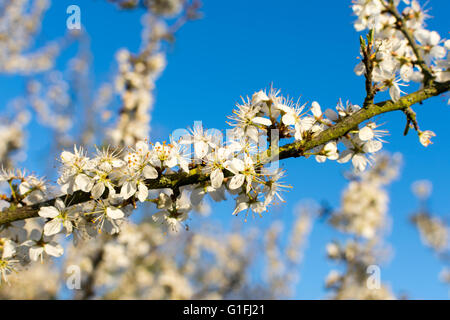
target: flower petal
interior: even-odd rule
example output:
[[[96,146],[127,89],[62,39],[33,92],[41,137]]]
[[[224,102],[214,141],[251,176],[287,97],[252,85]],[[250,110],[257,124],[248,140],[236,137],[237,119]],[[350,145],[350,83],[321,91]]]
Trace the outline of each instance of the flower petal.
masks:
[[[106,213],[109,218],[114,219],[119,219],[124,217],[124,214],[122,210],[118,208],[110,207],[109,206],[106,210]]]
[[[63,226],[62,225],[61,219],[53,219],[45,224],[44,227],[44,235],[47,236],[51,236],[56,234],[60,232],[61,231]]]
[[[59,244],[55,242],[51,242],[44,245],[44,249],[47,254],[56,257],[60,257],[64,252],[64,251],[63,247]]]
[[[216,170],[212,171],[210,176],[211,182],[212,187],[216,189],[220,188],[220,187],[222,184],[224,177],[224,176],[223,172],[219,169],[214,169]]]
[[[105,185],[101,182],[97,182],[94,186],[91,191],[91,194],[94,199],[97,199],[101,197],[105,190]]]
[[[148,165],[143,168],[143,174],[146,179],[156,179],[158,177],[158,173],[156,169],[153,167]]]
[[[38,213],[39,215],[40,216],[46,218],[54,218],[59,215],[59,210],[54,207],[50,207],[50,206],[48,207],[41,207]]]
[[[244,182],[245,178],[246,177],[242,174],[234,175],[230,182],[229,187],[232,190],[236,189],[242,186]]]
[[[252,119],[252,122],[256,124],[260,124],[266,126],[271,126],[272,124],[271,120],[266,118],[260,117],[256,117]]]

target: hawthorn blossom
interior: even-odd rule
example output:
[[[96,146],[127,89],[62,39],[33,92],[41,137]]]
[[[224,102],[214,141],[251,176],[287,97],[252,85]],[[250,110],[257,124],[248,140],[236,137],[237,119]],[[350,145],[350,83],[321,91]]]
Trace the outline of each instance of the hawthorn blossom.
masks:
[[[272,123],[270,119],[260,116],[262,107],[261,103],[267,101],[268,97],[265,93],[257,93],[257,96],[254,95],[251,102],[249,101],[245,102],[241,105],[237,105],[238,110],[233,110],[234,116],[227,117],[230,119],[236,121],[228,124],[235,126],[234,130],[236,134],[240,134],[244,135],[249,138],[255,143],[259,141],[260,132],[265,132],[266,128],[272,125]]]
[[[368,126],[363,127],[365,128],[360,129],[358,133],[358,137],[363,141],[365,141],[370,140],[374,138],[374,133],[372,129]]]
[[[210,148],[217,148],[217,141],[215,141],[214,137],[204,130],[200,123],[196,125],[194,125],[193,129],[190,129],[190,134],[183,136],[179,144],[188,144],[186,145],[192,144],[194,147],[194,152],[196,159],[200,159],[204,158],[207,154]]]
[[[40,179],[34,176],[27,176],[24,180],[19,186],[19,191],[21,195],[25,197],[24,201],[28,204],[35,204],[44,201],[46,198],[47,188],[47,184],[44,179]]]
[[[163,193],[159,197],[162,201],[158,201],[158,208],[162,209],[164,210],[159,211],[152,215],[152,219],[157,223],[162,225],[168,230],[172,232],[178,232],[182,226],[184,221],[188,220],[188,213],[191,208],[191,204],[188,197],[184,194],[174,202],[172,201],[170,197]]]
[[[312,113],[316,119],[320,119],[322,117],[322,113],[320,105],[317,101],[313,101],[311,105],[311,111]]]
[[[345,163],[351,160],[354,167],[359,171],[364,171],[364,170],[369,162],[369,160],[366,155],[368,154],[375,153],[382,148],[382,143],[377,140],[370,140],[366,142],[360,140],[359,138],[355,137],[350,140],[344,139],[343,141],[348,149],[344,150],[337,161],[340,163]]]
[[[67,234],[71,234],[73,229],[73,222],[74,218],[73,216],[74,212],[73,208],[67,210],[64,203],[61,199],[57,199],[54,204],[54,206],[41,207],[38,213],[39,216],[50,219],[44,226],[44,236],[51,236],[61,232],[64,226],[66,230]]]
[[[384,142],[380,138],[388,134],[388,130],[385,130],[375,129],[380,126],[375,123],[376,122],[369,122],[361,129],[359,129],[358,134],[358,138],[362,141],[367,141],[371,140],[376,139],[382,142]]]
[[[232,214],[236,215],[240,212],[246,210],[246,214],[245,216],[247,217],[249,208],[250,209],[257,214],[261,215],[262,212],[267,211],[266,204],[264,201],[261,201],[252,197],[247,194],[241,194],[236,200],[236,205],[235,209]]]
[[[286,172],[280,168],[279,168],[271,172],[266,171],[268,170],[264,170],[263,173],[267,178],[262,191],[265,195],[265,200],[264,205],[266,206],[270,204],[273,200],[277,198],[280,202],[285,202],[281,195],[281,193],[287,186],[278,181],[284,177]]]
[[[432,190],[432,185],[431,181],[427,180],[418,180],[413,183],[411,187],[413,192],[416,197],[422,200],[428,199],[431,194]]]
[[[177,162],[177,164],[184,172],[188,173],[189,171],[189,165],[190,161],[189,156],[186,152],[186,147],[180,143],[175,141],[171,141],[172,149],[172,156],[176,158]]]
[[[117,169],[123,167],[126,163],[124,160],[120,159],[117,152],[108,148],[101,150],[97,149],[97,154],[95,158],[94,157],[94,161],[100,170],[106,173],[110,173],[112,170]]]
[[[76,145],[74,148],[74,153],[63,151],[61,155],[61,161],[63,165],[62,169],[62,173],[58,181],[61,186],[62,192],[67,193],[72,193],[78,190],[81,190],[85,192],[89,192],[92,188],[94,184],[92,177],[86,174],[90,170],[94,168],[94,164],[86,155],[82,148],[77,149]]]
[[[424,29],[420,29],[415,31],[414,35],[416,39],[420,42],[422,49],[424,53],[424,57],[427,63],[430,63],[431,59],[440,59],[445,57],[446,51],[445,47],[439,45],[440,41],[440,35],[435,31],[431,31]]]
[[[28,240],[22,245],[29,247],[29,256],[32,261],[36,261],[40,260],[43,264],[45,254],[46,255],[56,257],[60,257],[65,252],[62,246],[56,242],[51,240],[50,241],[38,240]]]
[[[427,213],[419,213],[414,215],[412,220],[417,226],[419,230],[421,239],[423,243],[430,247],[434,248],[438,252],[443,252],[449,248],[450,233],[450,229],[443,220],[438,217],[431,216]]]
[[[436,80],[439,82],[445,82],[450,80],[450,40],[446,40],[444,44],[445,49],[447,50],[447,54],[446,59],[436,61],[435,64],[436,65],[433,69],[436,75]]]
[[[283,124],[287,125],[291,125],[295,127],[295,140],[303,140],[303,133],[309,130],[312,126],[314,122],[314,118],[305,116],[306,117],[301,117],[305,114],[302,112],[306,105],[306,104],[302,105],[294,104],[292,100],[291,101],[285,100],[285,104],[278,104],[277,107],[283,114],[282,119]]]
[[[179,232],[181,228],[182,229],[184,220],[187,220],[188,216],[187,212],[176,213],[172,213],[165,211],[160,211],[152,215],[153,220],[157,223],[162,225],[170,231],[175,232]]]
[[[262,90],[259,91],[254,93],[251,100],[252,105],[258,106],[271,100],[266,93]]]
[[[320,163],[325,162],[327,158],[331,160],[337,160],[339,157],[339,155],[336,143],[337,142],[331,142],[327,143],[315,156],[316,161]]]
[[[432,144],[431,139],[431,138],[436,136],[436,135],[433,131],[427,130],[425,131],[421,131],[417,134],[419,135],[419,140],[422,145],[426,147],[430,144]]]
[[[109,175],[107,172],[98,170],[95,177],[94,178],[95,183],[93,187],[92,186],[91,194],[94,200],[95,199],[99,199],[104,193],[106,189],[107,188],[109,192],[109,195],[114,195],[116,191],[114,186],[111,181],[111,179],[107,176]]]
[[[354,0],[352,8],[354,13],[358,16],[358,20],[354,24],[356,30],[361,31],[375,24],[374,22],[383,9],[382,2],[377,0],[373,1],[359,0]]]
[[[144,141],[138,141],[135,147],[135,151],[129,153],[125,156],[125,160],[129,169],[133,172],[135,172],[143,176],[147,179],[153,179],[157,178],[158,174],[157,170],[150,164],[153,160],[154,155],[158,152],[160,148],[160,144],[155,145],[151,153],[148,144]]]
[[[161,168],[167,167],[168,168],[172,168],[178,164],[178,160],[173,149],[171,145],[162,144],[158,142],[153,146],[152,154],[150,158],[150,162],[153,166]],[[157,175],[157,172],[152,170],[152,174],[156,179]],[[155,175],[156,172],[156,177]]]
[[[383,145],[386,132],[373,122],[361,123],[370,113],[347,101],[345,107],[340,99],[335,109],[326,109],[323,113],[319,103],[314,100],[309,108],[280,95],[280,90],[258,91],[241,102],[230,116],[233,136],[225,143],[220,142],[221,132],[215,134],[197,124],[179,141],[149,143],[146,139],[150,129],[150,111],[154,101],[155,82],[166,63],[162,43],[172,35],[171,28],[156,17],[155,13],[171,17],[180,13],[183,1],[171,0],[146,4],[153,12],[145,16],[142,48],[136,55],[123,48],[117,52],[118,74],[115,84],[121,99],[121,111],[116,126],[109,131],[109,137],[119,148],[97,150],[91,158],[82,148],[74,146],[73,152],[61,152],[61,170],[58,178],[59,190],[53,190],[44,180],[20,171],[1,171],[0,181],[9,193],[1,194],[0,207],[9,213],[22,207],[38,208],[38,218],[20,222],[5,223],[0,239],[0,272],[3,278],[11,271],[15,262],[25,265],[30,261],[43,260],[46,255],[60,257],[65,250],[53,237],[65,230],[67,235],[73,234],[73,241],[76,245],[79,239],[93,237],[104,231],[118,236],[104,246],[103,268],[110,268],[111,274],[119,268],[132,266],[131,255],[143,260],[155,260],[152,251],[162,239],[155,237],[151,243],[130,231],[125,221],[142,201],[159,209],[151,218],[164,230],[178,231],[185,226],[190,213],[206,206],[205,196],[209,195],[215,202],[223,201],[229,195],[235,198],[234,216],[245,210],[245,218],[251,212],[260,215],[276,200],[283,202],[282,191],[287,187],[280,182],[286,173],[280,169],[269,171],[268,165],[278,154],[264,148],[263,142],[268,141],[272,144],[272,129],[278,130],[280,139],[296,138],[294,144],[287,143],[279,156],[315,156],[316,162],[335,161],[342,163],[352,161],[354,179],[343,193],[341,207],[330,219],[331,223],[348,233],[372,241],[385,223],[388,199],[384,186],[392,173],[379,174],[377,170],[389,171],[381,166],[365,171]],[[357,17],[354,26],[359,31],[370,29],[367,42],[361,43],[361,53],[365,58],[353,69],[357,75],[365,75],[373,93],[388,90],[392,101],[396,103],[404,92],[399,88],[409,81],[420,82],[429,77],[431,85],[449,80],[450,41],[443,41],[437,32],[425,29],[424,20],[429,17],[416,1],[402,1],[407,6],[399,17],[392,11],[401,1],[354,0],[352,8]],[[21,34],[16,45],[9,39],[0,39],[6,49],[5,58],[0,63],[0,70],[32,70],[30,66],[40,64],[39,70],[47,70],[59,48],[50,46],[43,62],[21,54],[26,46],[46,1],[39,1],[36,12],[31,14],[30,30],[7,28],[13,34]],[[33,82],[27,88],[32,106],[49,126],[65,137],[72,124],[70,117],[47,112],[46,102],[39,96],[39,83]],[[357,268],[367,265],[366,247],[354,240],[344,245],[335,244],[327,246],[328,256],[336,260],[344,260]],[[190,283],[180,282],[175,264],[167,264],[164,276],[136,277],[151,282],[160,281],[162,292],[184,290],[180,297],[190,296]],[[22,144],[24,118],[16,126],[0,125],[0,156],[2,160]],[[434,234],[427,241],[441,248],[448,235],[442,223],[427,216],[416,216],[418,227]],[[339,294],[344,297],[354,289],[358,296],[371,296],[358,283],[345,288],[344,279],[355,281],[349,273],[335,273],[328,284],[340,289]],[[66,90],[56,87],[47,93],[64,106],[70,103]],[[435,134],[431,131],[418,131],[420,143],[427,146]],[[22,13],[23,0],[18,6],[7,6],[6,21],[11,13]],[[231,269],[240,270],[235,264],[246,260],[241,257],[236,261],[227,261]],[[277,264],[277,252],[272,245],[270,256],[271,262]],[[233,250],[239,252],[243,240],[234,241]],[[188,145],[194,145],[193,159],[186,153]],[[18,16],[11,20],[14,28],[23,19]],[[194,238],[188,254],[196,255]],[[372,67],[371,79],[365,65],[368,61]],[[161,235],[160,231],[151,230],[146,233]],[[389,290],[382,290],[381,296],[389,296]],[[187,264],[182,271],[188,273],[191,267]],[[430,78],[422,60],[432,73]],[[27,257],[20,256],[21,250],[26,251]],[[205,246],[221,246],[211,242]],[[26,113],[19,113],[20,117],[27,118]],[[135,145],[123,151],[125,145]],[[137,5],[120,2],[124,6]],[[404,35],[410,32],[414,39]],[[372,46],[366,51],[362,50],[368,45]],[[162,186],[168,188],[148,190]],[[274,232],[268,235],[275,240]]]
[[[96,225],[96,230],[100,233],[105,229],[107,233],[112,234],[118,233],[120,229],[118,224],[125,216],[125,212],[126,208],[122,208],[116,207],[110,203],[106,201],[101,200],[97,200],[93,205],[92,209],[90,210],[89,215],[92,215],[92,223]]]
[[[384,186],[389,183],[397,177],[400,163],[400,159],[395,156],[391,158],[385,155],[375,156],[374,166],[368,170],[363,172],[359,171],[354,173],[353,179],[349,183],[342,195],[340,208],[332,215],[330,222],[339,229],[345,232],[358,235],[368,239],[373,239],[376,235],[387,223],[386,219],[388,208],[388,202],[389,198]],[[333,256],[342,256],[336,253],[337,248],[333,248]]]
[[[422,28],[423,25],[425,20],[430,17],[426,12],[420,5],[418,1],[414,0],[412,0],[409,7],[405,7],[405,8],[402,13],[406,18],[406,23],[407,27],[414,30]]]
[[[374,81],[380,82],[382,85],[380,89],[381,90],[389,89],[389,94],[391,98],[394,102],[398,101],[400,99],[401,93],[404,93],[400,88],[401,85],[400,80],[394,72],[390,72],[385,70],[374,71],[374,75],[373,77]]]
[[[16,249],[17,245],[9,239],[5,238],[0,238],[0,250],[1,254],[0,259],[0,284],[3,278],[4,282],[8,282],[7,276],[14,270],[19,261],[19,260],[13,258],[16,254]]]
[[[329,109],[327,117],[328,117],[332,120],[335,121],[340,118],[344,118],[350,116],[360,110],[362,108],[358,105],[355,105],[348,101],[346,102],[346,106],[343,105],[341,100],[339,100],[338,104],[336,107],[336,109],[338,117],[337,117],[330,111],[334,111],[330,109]]]
[[[145,183],[145,179],[154,179],[158,177],[158,172],[154,167],[156,164],[154,157],[157,151],[150,151],[147,143],[143,141],[140,141],[136,143],[135,151],[127,154],[125,158],[127,165],[126,169],[123,170],[119,185],[121,185],[120,195],[124,200],[128,199],[138,192],[137,197],[142,203],[148,197],[148,189]],[[160,164],[166,160],[161,160],[160,156],[156,155]],[[159,150],[160,145],[155,146],[156,150]]]
[[[192,205],[196,206],[200,205],[205,195],[209,195],[215,202],[220,202],[226,200],[225,190],[226,192],[226,190],[223,184],[219,188],[215,188],[212,186],[198,186],[193,188],[191,192],[190,199]]]
[[[230,189],[233,190],[240,188],[246,182],[246,190],[248,194],[252,186],[252,182],[257,179],[257,174],[254,166],[254,162],[250,156],[245,155],[244,160],[238,159],[240,158],[235,158],[227,164],[226,168],[234,174],[230,181],[229,186]]]
[[[232,155],[232,149],[228,148],[220,147],[213,152],[209,153],[206,158],[207,165],[205,166],[204,171],[206,173],[210,173],[211,186],[216,189],[220,188],[224,179],[224,175],[223,170],[229,166]]]

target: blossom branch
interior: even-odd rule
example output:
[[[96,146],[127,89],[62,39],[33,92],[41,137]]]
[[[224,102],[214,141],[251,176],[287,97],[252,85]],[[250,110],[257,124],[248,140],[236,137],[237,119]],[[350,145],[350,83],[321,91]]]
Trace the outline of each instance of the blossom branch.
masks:
[[[432,81],[434,77],[431,70],[423,58],[419,48],[415,40],[413,35],[407,27],[404,20],[395,5],[393,0],[389,0],[386,6],[386,10],[394,16],[396,20],[396,28],[404,35],[413,51],[417,59],[414,63],[420,66],[421,69],[424,76],[424,83],[427,84]]]
[[[346,135],[361,123],[374,117],[381,114],[399,110],[406,112],[413,105],[422,101],[450,90],[450,81],[443,83],[434,83],[415,92],[401,98],[396,102],[389,100],[370,105],[345,118],[341,121],[316,135],[313,134],[309,139],[300,140],[282,146],[275,152],[271,150],[266,151],[259,155],[259,161],[261,165],[269,163],[278,159],[280,160],[295,157],[304,156],[306,151],[310,150],[316,147],[338,139]],[[70,204],[71,206],[93,200],[90,192],[84,192],[79,190],[70,195],[65,195],[43,202],[37,204],[20,207],[14,204],[0,213],[0,225],[5,225],[15,221],[38,217],[40,207],[53,206],[58,199]],[[162,189],[167,188],[176,190],[183,186],[192,185],[206,182],[210,179],[210,175],[202,172],[201,168],[197,167],[185,172],[170,174],[153,179],[146,179],[145,184],[148,189]],[[225,169],[224,174],[225,178],[229,177],[233,174]],[[102,198],[107,198],[109,190],[107,190],[103,193]],[[117,192],[121,189],[117,187]]]
[[[396,102],[389,100],[381,102],[376,104],[372,104],[367,107],[362,109],[336,125],[320,133],[320,134],[308,141],[298,141],[284,146],[280,148],[279,157],[280,160],[292,157],[299,157],[306,151],[323,144],[341,137],[361,123],[376,116],[381,114],[398,110],[406,110],[411,106],[422,101],[450,90],[450,81],[442,84],[437,83],[400,98],[400,100]]]

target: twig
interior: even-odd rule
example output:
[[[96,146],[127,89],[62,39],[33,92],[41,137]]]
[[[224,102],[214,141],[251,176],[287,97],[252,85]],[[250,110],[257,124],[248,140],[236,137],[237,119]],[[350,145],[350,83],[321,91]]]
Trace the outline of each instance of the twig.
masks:
[[[361,35],[360,41],[361,45],[361,49],[363,56],[363,61],[365,68],[365,81],[366,97],[363,103],[363,107],[365,108],[373,103],[376,92],[376,88],[373,86],[372,75],[374,66],[373,63],[372,52],[374,35],[374,31],[372,28],[367,36],[367,44]]]
[[[389,4],[386,6],[386,10],[393,15],[396,19],[396,28],[403,33],[413,51],[415,55],[417,60],[412,63],[419,65],[421,69],[424,76],[424,84],[429,85],[433,81],[434,77],[431,70],[425,62],[423,58],[419,48],[411,32],[406,26],[404,19],[398,11],[395,5],[393,0],[388,0]]]
[[[418,132],[419,132],[419,127],[418,123],[416,119],[416,114],[413,110],[412,108],[408,107],[403,112],[405,113],[407,120],[406,126],[404,131],[404,135],[405,137],[408,133],[410,127],[412,123],[414,129]]]

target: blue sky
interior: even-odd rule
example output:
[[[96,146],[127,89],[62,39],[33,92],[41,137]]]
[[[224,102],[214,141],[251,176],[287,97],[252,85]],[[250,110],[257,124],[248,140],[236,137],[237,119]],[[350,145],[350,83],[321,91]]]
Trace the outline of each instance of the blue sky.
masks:
[[[165,140],[173,130],[190,126],[196,121],[202,121],[207,128],[227,129],[225,120],[241,97],[272,85],[289,96],[298,97],[304,102],[317,100],[323,108],[334,107],[339,98],[361,104],[364,97],[364,80],[353,73],[358,54],[359,36],[354,30],[350,1],[238,0],[220,1],[204,0],[203,19],[186,24],[178,33],[176,43],[169,49],[167,68],[157,82],[156,103],[152,118],[152,140]],[[404,158],[401,176],[390,188],[391,200],[389,212],[393,222],[392,229],[387,241],[393,246],[393,259],[381,269],[382,280],[389,282],[396,293],[406,293],[410,298],[448,299],[448,288],[437,280],[441,265],[431,252],[420,243],[418,234],[407,218],[417,205],[409,187],[417,179],[430,179],[433,183],[432,207],[441,217],[448,216],[449,151],[450,132],[444,119],[450,110],[442,97],[436,97],[415,108],[421,128],[433,130],[437,135],[433,144],[427,148],[421,146],[414,132],[403,138],[405,119],[401,113],[394,113],[378,118],[390,132],[385,150],[402,153]],[[54,2],[44,21],[43,30],[36,44],[65,34],[66,9],[69,4],[80,5],[82,23],[90,35],[94,61],[91,81],[97,83],[110,79],[115,68],[114,53],[121,47],[129,47],[133,52],[138,49],[140,34],[139,18],[142,12],[120,12],[104,0],[59,0]],[[347,181],[341,175],[349,167],[332,163],[318,164],[312,159],[288,159],[283,164],[288,174],[286,182],[294,187],[286,196],[287,203],[263,218],[246,223],[266,225],[275,219],[291,222],[293,209],[300,199],[324,200],[336,207],[339,203],[340,194]],[[333,265],[325,259],[325,244],[337,235],[322,222],[316,222],[307,249],[295,298],[319,299],[324,297],[323,280]],[[32,125],[29,140],[30,157],[23,165],[39,173],[43,171],[41,156],[49,146],[48,135]],[[450,1],[431,0],[427,6],[434,18],[428,21],[429,28],[448,38]],[[1,75],[0,83],[3,89],[0,93],[3,101],[21,94],[23,85],[17,78]],[[227,202],[214,207],[212,218],[226,225],[235,220],[231,215],[233,203]],[[57,62],[61,65],[74,51],[70,47]]]

